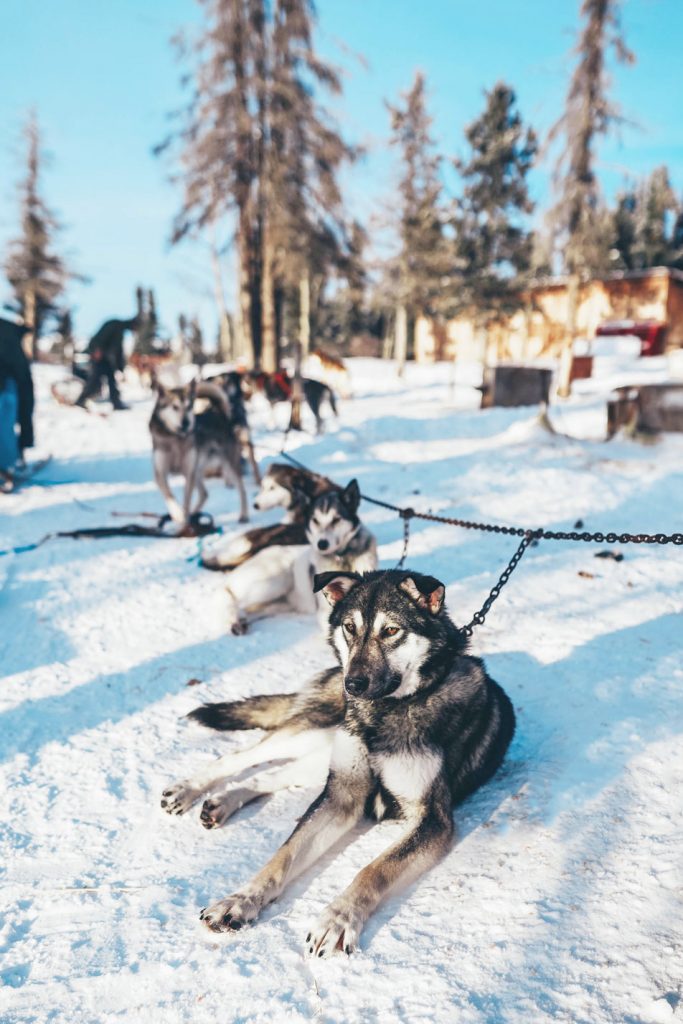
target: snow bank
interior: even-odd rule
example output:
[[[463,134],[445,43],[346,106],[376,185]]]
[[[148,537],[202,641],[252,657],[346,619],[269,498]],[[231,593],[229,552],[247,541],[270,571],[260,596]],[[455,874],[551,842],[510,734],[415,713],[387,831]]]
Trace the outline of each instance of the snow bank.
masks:
[[[392,897],[369,924],[355,957],[313,962],[301,955],[308,922],[396,834],[396,823],[362,830],[294,885],[253,930],[218,938],[199,928],[198,910],[246,880],[288,833],[312,794],[290,791],[247,809],[216,833],[200,829],[197,813],[173,820],[158,808],[163,786],[239,741],[206,734],[180,720],[199,701],[291,688],[331,659],[313,622],[294,616],[259,622],[244,639],[225,636],[220,575],[198,570],[195,541],[114,539],[94,542],[55,541],[1,564],[7,578],[0,592],[0,757],[2,764],[0,962],[0,1019],[3,1023],[56,1021],[72,1024],[223,1022],[551,1022],[681,1021],[681,887],[683,676],[680,655],[683,549],[627,548],[623,562],[595,559],[593,546],[546,543],[530,550],[472,643],[511,696],[518,713],[518,734],[499,776],[456,813],[459,841],[445,861],[404,893]],[[568,439],[538,430],[531,410],[475,410],[476,393],[446,367],[409,367],[403,383],[381,364],[360,359],[353,368],[355,399],[343,405],[339,424],[318,440],[302,434],[289,442],[304,462],[345,482],[355,475],[368,495],[467,518],[570,529],[579,517],[589,530],[681,530],[683,438],[672,436],[647,449],[622,440],[604,443],[604,404],[589,395],[550,413]],[[129,389],[133,410],[104,419],[54,405],[46,395],[49,372],[40,374],[38,442],[56,457],[38,481],[0,504],[0,548],[32,541],[51,530],[114,523],[113,512],[163,511],[151,479],[146,397]],[[485,597],[518,542],[414,521],[408,565],[444,579],[453,618],[466,622]],[[402,549],[402,524],[388,511],[365,504],[364,519],[378,536],[383,567],[394,565]],[[235,494],[213,484],[209,506],[227,531],[237,530]],[[280,446],[261,407],[256,426],[263,456]]]

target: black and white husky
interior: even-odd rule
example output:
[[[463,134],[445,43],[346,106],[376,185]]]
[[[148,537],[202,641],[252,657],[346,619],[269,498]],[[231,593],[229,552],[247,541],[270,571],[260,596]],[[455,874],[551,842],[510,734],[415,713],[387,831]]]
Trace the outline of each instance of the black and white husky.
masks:
[[[286,608],[303,613],[321,613],[321,625],[327,625],[327,609],[324,615],[312,592],[311,581],[314,572],[346,569],[363,572],[377,567],[376,539],[362,525],[357,515],[360,493],[356,479],[352,481],[342,491],[329,484],[330,488],[311,502],[306,516],[304,544],[290,543],[266,546],[235,567],[227,577],[226,592],[228,603],[228,627],[233,634],[243,634],[249,629],[249,615],[256,614],[262,617]]]
[[[259,491],[254,501],[254,507],[260,511],[281,507],[286,510],[282,522],[271,526],[257,527],[228,540],[202,554],[201,563],[203,567],[213,570],[229,571],[251,558],[263,549],[279,545],[303,545],[307,544],[306,523],[311,503],[317,495],[335,488],[334,484],[326,478],[310,471],[281,463],[272,463],[262,478]]]
[[[199,707],[189,717],[211,728],[226,730],[260,728],[268,733],[255,746],[226,755],[189,780],[166,789],[161,804],[170,814],[180,814],[205,797],[200,818],[206,828],[218,827],[241,807],[260,796],[294,784],[310,786],[326,761],[329,766],[326,784],[285,843],[260,872],[233,894],[202,911],[201,918],[212,931],[238,930],[256,920],[263,909],[278,898],[289,883],[331,847],[363,817],[403,819],[406,828],[401,838],[360,872],[311,927],[305,941],[309,954],[325,957],[340,949],[349,954],[357,945],[364,923],[393,887],[424,872],[447,853],[454,835],[453,808],[490,778],[500,766],[515,730],[513,706],[501,688],[489,677],[481,660],[465,654],[466,640],[444,609],[444,586],[433,577],[393,569],[388,572],[323,574],[314,583],[332,605],[329,639],[340,667],[321,673],[299,693],[257,697]],[[229,781],[235,774],[273,759],[301,759],[236,784]]]
[[[209,495],[203,479],[208,476],[221,476],[227,485],[236,487],[240,498],[240,522],[248,521],[248,507],[241,469],[240,441],[235,435],[231,421],[228,401],[222,389],[214,385],[192,381],[188,386],[168,388],[156,383],[157,398],[149,425],[153,447],[153,464],[155,480],[165,500],[170,517],[183,528],[188,525],[191,515],[200,511]],[[169,476],[175,472],[184,476],[184,491],[181,505],[174,495],[169,482]],[[206,400],[206,409],[198,414],[195,410],[195,403],[200,397]],[[196,490],[198,499],[193,505],[193,495]]]

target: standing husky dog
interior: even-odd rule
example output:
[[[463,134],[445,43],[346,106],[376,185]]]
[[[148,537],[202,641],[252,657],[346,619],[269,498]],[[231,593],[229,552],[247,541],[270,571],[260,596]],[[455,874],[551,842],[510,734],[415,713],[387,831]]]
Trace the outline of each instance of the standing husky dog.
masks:
[[[280,850],[240,891],[203,910],[200,917],[212,931],[237,930],[256,920],[262,910],[279,897],[287,885],[367,815],[379,820],[395,816],[406,822],[404,835],[356,876],[351,885],[330,904],[305,937],[308,953],[322,957],[356,948],[364,923],[393,887],[424,872],[448,852],[454,834],[452,808],[487,781],[500,766],[515,730],[513,706],[501,688],[488,675],[481,660],[465,655],[466,639],[444,610],[444,586],[433,577],[394,569],[388,572],[323,574],[313,584],[331,602],[330,641],[341,667],[318,676],[302,693],[259,697],[197,708],[189,717],[218,729],[265,728],[270,734],[253,748],[228,754],[191,780],[165,790],[161,805],[170,813],[181,814],[207,793],[201,817],[206,827],[218,826],[237,809],[262,794],[291,784],[297,773],[290,767],[246,781],[242,787],[226,787],[225,778],[265,761],[305,755],[299,784],[310,781],[310,757],[331,741],[331,757],[326,785]]]
[[[230,422],[227,398],[219,388],[193,381],[187,387],[167,388],[157,382],[157,399],[149,425],[153,444],[153,462],[155,479],[165,499],[171,518],[183,527],[187,525],[191,515],[200,512],[208,496],[204,481],[207,475],[221,475],[226,484],[237,487],[240,498],[240,523],[248,520],[247,498],[241,474],[240,444],[236,439]],[[179,504],[172,492],[168,479],[170,473],[181,473],[185,479],[183,505]],[[206,411],[196,414],[194,408],[196,397],[209,398],[209,406]],[[196,504],[192,508],[192,499],[195,489],[199,492]]]
[[[312,500],[318,494],[336,487],[330,480],[312,472],[280,463],[271,463],[262,480],[260,489],[254,501],[254,507],[258,510],[266,510],[276,507],[283,507],[286,511],[283,521],[272,526],[255,528],[234,538],[202,556],[201,563],[205,568],[225,571],[232,570],[265,548],[281,545],[303,545],[307,543],[306,528],[307,515]]]
[[[226,588],[228,600],[228,619],[231,632],[237,635],[248,632],[248,613],[273,614],[285,604],[297,612],[312,613],[320,610],[310,587],[313,571],[322,569],[374,569],[377,564],[376,544],[373,537],[361,524],[356,514],[360,494],[357,483],[354,479],[343,491],[328,490],[311,504],[305,532],[310,544],[275,544],[261,549],[233,569],[229,576]]]
[[[291,402],[294,381],[291,375],[285,370],[281,370],[274,373],[267,373],[263,371],[253,371],[245,375],[245,386],[247,390],[259,391],[266,397],[270,404],[272,410],[280,402]],[[316,433],[320,434],[323,430],[324,425],[320,412],[322,404],[326,400],[336,418],[338,414],[335,396],[331,388],[322,381],[302,377],[303,396],[315,418],[316,424]]]
[[[255,483],[260,486],[261,478],[259,469],[255,456],[251,433],[249,426],[242,387],[242,376],[239,372],[232,370],[207,378],[205,384],[214,385],[221,388],[227,397],[229,410],[228,415],[235,435],[242,446],[243,451],[250,464]]]

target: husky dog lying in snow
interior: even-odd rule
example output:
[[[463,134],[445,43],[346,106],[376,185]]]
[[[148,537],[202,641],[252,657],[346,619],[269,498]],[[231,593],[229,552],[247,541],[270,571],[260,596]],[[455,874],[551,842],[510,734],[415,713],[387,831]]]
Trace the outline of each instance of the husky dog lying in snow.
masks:
[[[305,940],[309,954],[325,957],[340,949],[349,954],[356,946],[366,920],[395,885],[415,878],[445,855],[453,838],[452,808],[487,781],[500,766],[516,727],[513,707],[502,689],[489,677],[481,661],[465,654],[466,640],[444,610],[444,586],[436,578],[406,571],[393,570],[366,574],[329,572],[316,577],[314,586],[331,604],[329,640],[340,666],[317,675],[300,693],[263,696],[199,707],[188,716],[208,727],[225,730],[261,728],[268,734],[254,746],[225,755],[192,778],[164,790],[161,805],[170,814],[181,814],[205,796],[200,818],[207,829],[219,826],[241,807],[263,795],[294,784],[310,786],[330,766],[324,788],[274,857],[241,890],[203,910],[200,917],[212,931],[239,930],[282,894],[286,886],[367,815],[376,819],[399,818],[406,822],[403,836],[360,872],[312,926]],[[234,784],[230,777],[267,761],[299,758],[299,761]]]
[[[295,611],[313,613],[319,609],[311,589],[312,571],[341,570],[367,571],[377,567],[376,539],[361,523],[357,514],[360,497],[357,481],[352,480],[343,491],[332,485],[310,503],[305,524],[305,544],[276,544],[262,549],[231,571],[226,588],[228,600],[228,621],[231,632],[238,635],[248,631],[248,613],[258,612],[260,616],[273,613],[284,605]]]
[[[149,425],[153,444],[153,461],[155,480],[165,499],[171,518],[184,528],[189,522],[190,516],[200,511],[208,496],[204,481],[206,476],[221,476],[227,485],[237,487],[240,499],[240,523],[248,520],[247,499],[241,471],[240,440],[236,437],[231,421],[230,410],[226,395],[220,387],[205,382],[199,384],[193,380],[189,385],[170,389],[156,382],[157,398]],[[182,507],[172,492],[168,478],[171,473],[181,473],[185,480]],[[208,399],[208,408],[200,413],[195,413],[195,401],[199,398]],[[193,507],[192,500],[195,489],[198,493],[197,502]]]
[[[272,463],[268,468],[261,482],[260,490],[255,499],[254,506],[258,511],[282,506],[286,511],[283,521],[272,526],[254,528],[201,556],[201,563],[205,568],[217,570],[232,570],[262,550],[277,545],[303,545],[307,543],[306,530],[307,514],[312,500],[319,494],[335,487],[328,479],[312,472],[281,463]]]
[[[359,486],[354,478],[344,490],[332,488],[318,495],[310,505],[306,523],[306,535],[311,547],[311,562],[315,573],[336,570],[351,570],[357,572],[373,571],[377,566],[377,551],[375,538],[362,524],[357,514],[361,498]]]

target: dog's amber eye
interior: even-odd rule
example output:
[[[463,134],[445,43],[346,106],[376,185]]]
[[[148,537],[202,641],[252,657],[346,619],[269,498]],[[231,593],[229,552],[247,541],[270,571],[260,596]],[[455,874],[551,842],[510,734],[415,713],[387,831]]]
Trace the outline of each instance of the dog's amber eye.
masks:
[[[382,632],[383,637],[392,637],[396,635],[399,631],[399,627],[385,627]]]
[[[343,627],[346,633],[351,636],[355,636],[356,632],[355,624],[351,621],[347,621],[343,623]]]

